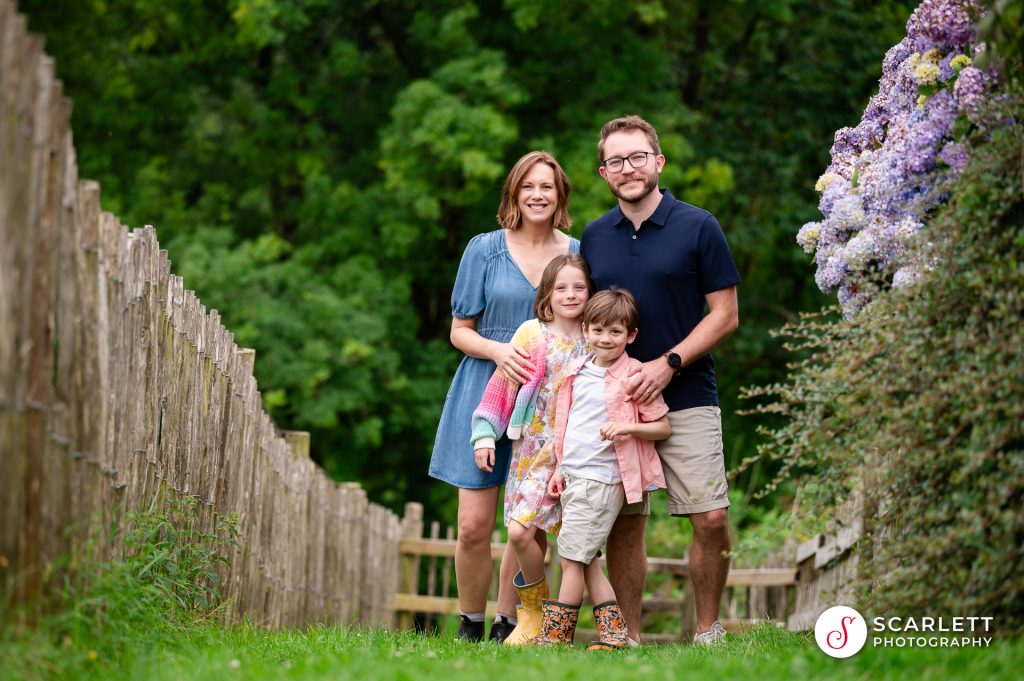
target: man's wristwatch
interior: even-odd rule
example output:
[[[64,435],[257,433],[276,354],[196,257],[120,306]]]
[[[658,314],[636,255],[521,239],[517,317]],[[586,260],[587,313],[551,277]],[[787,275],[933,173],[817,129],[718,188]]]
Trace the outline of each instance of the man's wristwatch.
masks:
[[[675,374],[680,370],[682,364],[681,356],[674,352],[669,352],[664,355],[668,364]]]

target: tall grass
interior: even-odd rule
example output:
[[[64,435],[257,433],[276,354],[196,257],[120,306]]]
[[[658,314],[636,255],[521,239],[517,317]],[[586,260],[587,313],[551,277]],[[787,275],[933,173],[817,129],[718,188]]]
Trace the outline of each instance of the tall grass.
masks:
[[[237,541],[237,521],[232,517],[216,517],[214,533],[201,531],[194,500],[175,501],[165,512],[151,510],[126,514],[124,523],[108,528],[109,536],[116,541],[101,542],[99,533],[91,534],[81,557],[69,557],[50,579],[60,581],[51,591],[57,593],[43,602],[43,614],[37,623],[29,626],[23,610],[8,606],[0,641],[0,678],[28,678],[63,677],[73,670],[116,668],[141,648],[165,644],[208,622],[220,624],[223,605],[220,595],[217,564],[227,564],[226,548]],[[113,544],[123,546],[123,559],[104,559],[100,553]]]

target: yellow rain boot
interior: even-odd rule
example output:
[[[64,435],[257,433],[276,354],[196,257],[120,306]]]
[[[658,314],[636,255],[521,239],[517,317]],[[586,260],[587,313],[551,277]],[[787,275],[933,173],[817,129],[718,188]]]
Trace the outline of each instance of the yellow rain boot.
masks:
[[[518,572],[514,578],[513,583],[519,595],[522,606],[517,612],[518,624],[502,643],[507,646],[516,646],[529,644],[533,638],[540,633],[542,617],[542,601],[549,597],[548,586],[544,577],[532,584],[527,585],[521,572]]]

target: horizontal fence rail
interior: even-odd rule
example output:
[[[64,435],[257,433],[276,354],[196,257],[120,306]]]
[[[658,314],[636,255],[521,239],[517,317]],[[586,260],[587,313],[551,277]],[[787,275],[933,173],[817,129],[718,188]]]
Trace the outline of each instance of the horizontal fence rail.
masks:
[[[237,515],[240,538],[220,579],[231,617],[274,627],[291,627],[317,621],[388,625],[398,576],[399,518],[390,511],[369,501],[359,485],[334,483],[310,460],[308,433],[281,433],[265,410],[253,375],[254,351],[237,346],[215,310],[208,311],[172,270],[151,226],[130,231],[101,207],[99,185],[79,179],[70,125],[71,105],[40,38],[29,34],[12,0],[0,0],[0,481],[0,587],[25,603],[39,599],[46,575],[62,556],[79,552],[86,537],[139,509],[166,509],[185,498],[196,501],[198,529],[213,532],[218,515]],[[99,533],[100,556],[116,560],[124,551],[117,537]]]
[[[420,504],[412,502],[406,505],[402,525],[402,537],[398,545],[401,557],[400,584],[393,600],[398,629],[411,629],[418,624],[424,629],[445,630],[444,617],[459,614],[458,598],[453,594],[453,560],[455,549],[454,528],[448,527],[445,538],[440,538],[440,524],[434,521],[429,528],[429,536],[424,537],[423,510]],[[735,631],[754,622],[771,620],[781,625],[792,610],[797,579],[797,567],[791,565],[778,567],[731,568],[721,606],[721,618],[727,629]],[[645,622],[664,612],[677,616],[676,632],[643,633],[644,641],[667,643],[689,641],[695,632],[696,624],[692,583],[689,579],[689,562],[684,559],[647,557],[649,582],[659,582],[641,604]],[[547,559],[547,576],[552,594],[557,594],[560,572],[556,549],[549,548]],[[491,545],[492,565],[480,569],[492,568],[494,575],[505,548],[503,543],[493,541]],[[497,583],[492,581],[486,616],[493,618],[496,611]],[[595,632],[582,628],[577,632],[578,640],[590,640]]]

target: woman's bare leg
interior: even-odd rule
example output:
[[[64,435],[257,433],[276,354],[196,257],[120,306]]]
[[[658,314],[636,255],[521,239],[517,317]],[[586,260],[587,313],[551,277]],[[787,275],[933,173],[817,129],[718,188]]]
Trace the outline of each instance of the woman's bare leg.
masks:
[[[499,487],[482,489],[459,489],[458,532],[455,556],[455,565],[460,611],[468,613],[485,612],[487,595],[492,576],[490,546],[490,538],[494,527]]]

